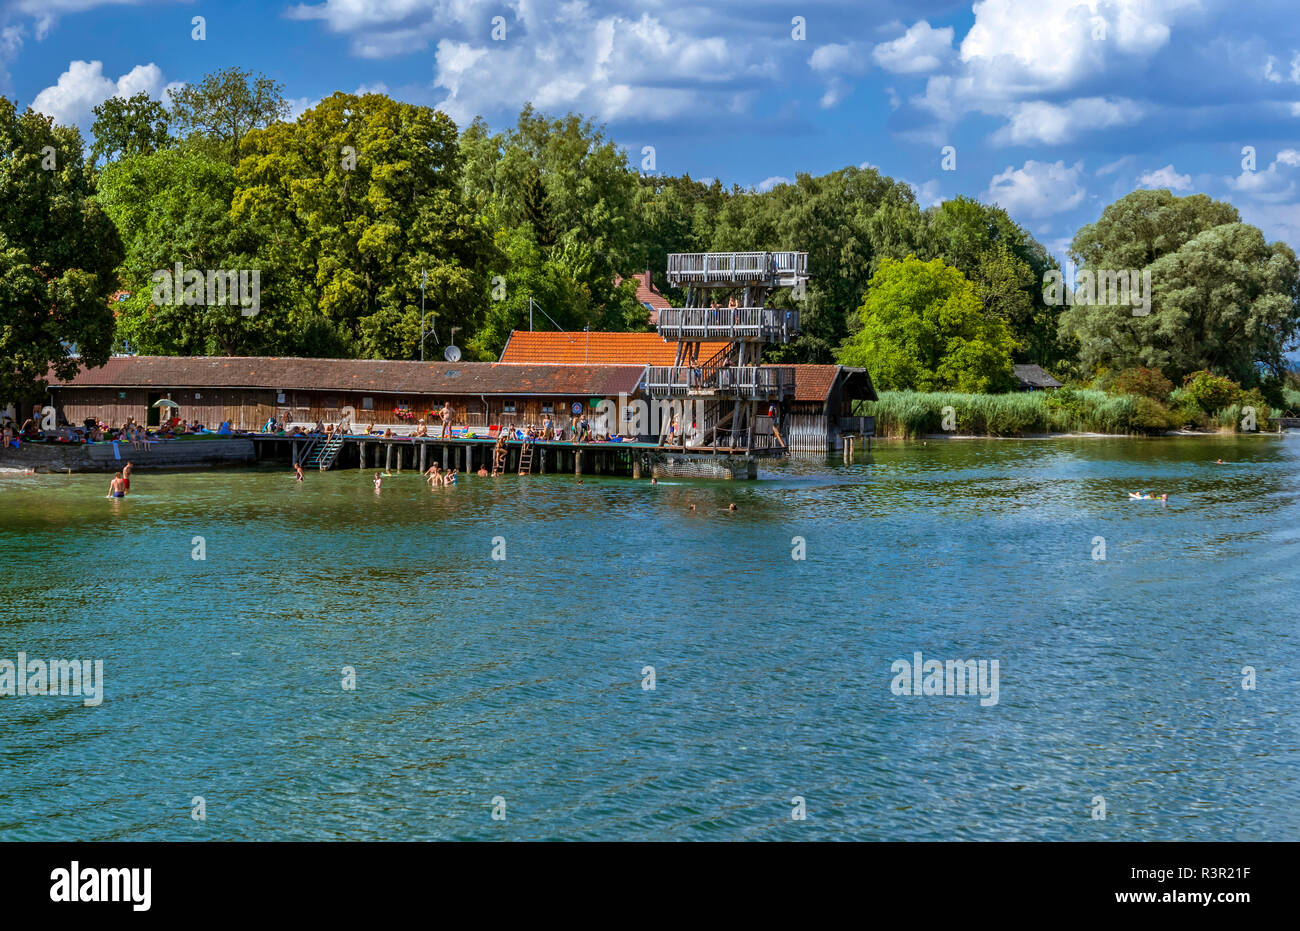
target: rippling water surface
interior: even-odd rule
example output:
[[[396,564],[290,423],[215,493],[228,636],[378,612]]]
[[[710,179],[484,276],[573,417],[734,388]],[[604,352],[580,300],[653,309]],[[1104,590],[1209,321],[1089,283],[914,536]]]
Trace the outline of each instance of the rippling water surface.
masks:
[[[787,461],[749,483],[660,483],[559,476],[464,480],[457,488],[429,490],[416,473],[395,474],[376,495],[367,472],[310,473],[302,486],[281,472],[137,473],[127,500],[107,501],[105,476],[0,476],[0,658],[102,658],[106,693],[98,708],[66,696],[0,696],[0,840],[51,839],[1286,839],[1300,839],[1300,667],[1296,599],[1300,584],[1300,436],[1148,440],[959,441],[878,445],[855,463]],[[927,658],[999,660],[999,698],[893,695],[891,664],[919,651]],[[1127,500],[1134,490],[1170,493],[1169,503]],[[793,797],[806,799],[807,821],[791,820]],[[190,818],[193,797],[206,799],[206,822]],[[1243,666],[1256,669],[1257,689],[1241,689]],[[1106,820],[1090,818],[1095,796],[1105,798]],[[344,666],[356,669],[356,690],[342,688]],[[643,667],[654,666],[656,689],[643,689]],[[792,559],[795,536],[805,539],[806,560]],[[496,796],[505,800],[505,821],[491,819]],[[207,559],[191,558],[200,535]]]

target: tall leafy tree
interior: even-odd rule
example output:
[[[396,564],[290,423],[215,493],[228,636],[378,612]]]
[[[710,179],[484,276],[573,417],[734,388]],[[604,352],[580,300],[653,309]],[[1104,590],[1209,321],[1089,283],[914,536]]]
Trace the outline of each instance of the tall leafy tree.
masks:
[[[289,313],[292,327],[317,339],[331,332],[344,337],[358,355],[379,358],[417,358],[421,339],[420,289],[422,272],[426,274],[427,325],[444,342],[456,325],[466,337],[475,331],[488,301],[494,254],[488,232],[463,199],[457,129],[446,115],[426,107],[400,103],[380,94],[355,95],[336,93],[303,114],[294,124],[278,123],[249,133],[244,140],[232,204],[233,218],[257,231],[260,258],[282,278],[280,297]]]
[[[238,162],[241,139],[251,130],[266,127],[287,117],[290,108],[283,95],[283,86],[266,76],[235,67],[230,67],[206,75],[198,84],[187,85],[171,93],[172,113],[178,135],[186,139],[188,145],[232,165]]]
[[[172,142],[169,131],[170,116],[160,102],[152,99],[143,91],[128,98],[111,97],[93,108],[94,121],[91,132],[95,140],[90,153],[91,164],[97,164],[101,159],[110,162],[119,158],[151,153],[168,146]]]
[[[231,216],[231,202],[235,186],[233,167],[193,151],[168,150],[125,158],[112,163],[100,175],[99,199],[122,233],[126,252],[120,276],[129,297],[118,306],[118,338],[138,352],[171,355],[243,355],[284,352],[291,348],[276,275],[265,275],[264,264],[253,257],[258,242],[254,231]],[[177,262],[184,272],[198,273],[258,270],[260,298],[257,316],[246,316],[236,301],[207,303],[205,286],[203,303],[187,304],[168,299],[182,293],[173,280],[169,294],[156,289],[155,271],[174,277]]]
[[[1189,373],[1205,369],[1250,387],[1270,375],[1280,378],[1285,371],[1284,353],[1295,347],[1300,314],[1300,272],[1294,252],[1282,242],[1266,243],[1260,229],[1240,222],[1236,208],[1201,195],[1179,198],[1167,190],[1137,191],[1109,206],[1097,223],[1080,229],[1071,247],[1085,270],[1151,274],[1150,314],[1134,314],[1131,304],[1077,303],[1060,316],[1062,333],[1078,339],[1081,363],[1086,371],[1119,370],[1140,366],[1158,368],[1176,382]]]
[[[984,312],[977,288],[958,270],[937,259],[925,262],[911,256],[901,261],[886,258],[870,282],[860,310],[861,327],[841,348],[838,359],[842,364],[868,367],[876,386],[889,390],[954,391],[984,393],[1008,389],[1012,383],[1012,351],[1016,343],[1005,321]]]
[[[61,377],[72,377],[81,361],[91,366],[104,364],[111,351],[114,321],[108,298],[116,286],[115,269],[124,254],[116,228],[93,199],[93,184],[78,130],[58,125],[29,109],[20,113],[14,103],[0,96],[0,226],[0,398],[16,399],[42,387],[51,368]]]

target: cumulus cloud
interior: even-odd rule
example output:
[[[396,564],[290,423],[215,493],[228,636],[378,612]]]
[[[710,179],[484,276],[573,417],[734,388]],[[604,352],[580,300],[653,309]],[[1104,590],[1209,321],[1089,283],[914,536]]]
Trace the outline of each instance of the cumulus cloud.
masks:
[[[1041,218],[1072,209],[1082,203],[1086,193],[1081,181],[1083,170],[1082,160],[1069,167],[1061,160],[1051,163],[1028,160],[1018,169],[1010,166],[992,178],[989,189],[981,195],[984,200],[996,202],[1014,216]]]
[[[1243,170],[1239,176],[1227,179],[1229,189],[1264,203],[1279,203],[1290,200],[1296,192],[1300,166],[1300,151],[1288,148],[1279,151],[1270,165],[1265,170]]]
[[[1178,174],[1173,165],[1169,164],[1159,169],[1142,174],[1139,178],[1139,186],[1156,189],[1167,188],[1173,191],[1181,191],[1190,190],[1192,186],[1191,176],[1187,174]]]
[[[1038,142],[1049,144],[1061,144],[1093,131],[1133,124],[1143,116],[1144,108],[1135,101],[1122,98],[1112,100],[1099,97],[1079,98],[1061,106],[1040,101],[1025,102],[1014,106],[1008,124],[993,135],[993,141],[997,143],[1026,144]]]
[[[746,111],[755,100],[755,90],[780,78],[779,58],[788,63],[804,49],[796,43],[728,29],[715,17],[686,16],[673,9],[656,7],[654,12],[631,13],[601,0],[533,0],[507,5],[484,0],[324,0],[290,7],[291,19],[320,21],[329,30],[349,36],[353,54],[380,59],[434,46],[433,90],[442,95],[436,104],[457,121],[514,108],[530,101],[543,110],[577,110],[606,122],[620,119],[667,120],[690,111],[705,118]]]
[[[920,20],[911,27],[899,38],[877,45],[872,53],[873,61],[886,70],[897,73],[916,73],[932,71],[940,67],[952,56],[953,27],[932,28],[926,20]]]
[[[755,189],[761,193],[769,191],[777,186],[791,183],[791,179],[784,176],[771,176],[758,183]]]
[[[93,107],[114,96],[126,98],[143,91],[155,99],[164,99],[164,95],[179,87],[179,83],[165,83],[161,69],[156,64],[138,65],[115,80],[105,75],[102,61],[73,60],[59,77],[55,84],[40,91],[31,103],[33,109],[53,118],[56,123],[80,126],[89,122]]]

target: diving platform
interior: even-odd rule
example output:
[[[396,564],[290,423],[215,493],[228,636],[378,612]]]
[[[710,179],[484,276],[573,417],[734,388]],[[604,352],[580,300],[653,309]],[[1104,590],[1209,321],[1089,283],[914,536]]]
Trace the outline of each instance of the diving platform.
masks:
[[[671,342],[710,341],[722,340],[786,344],[799,332],[800,314],[799,310],[786,310],[763,307],[739,307],[735,308],[666,308],[658,311],[657,328],[663,340]]]
[[[667,280],[670,286],[682,288],[720,288],[755,287],[765,289],[796,287],[808,279],[808,256],[806,252],[722,252],[718,253],[674,253],[668,255]]]
[[[727,366],[712,368],[705,366],[647,366],[645,383],[647,394],[656,398],[693,397],[705,399],[730,399],[752,401],[779,402],[793,398],[795,386],[795,370],[793,366]]]

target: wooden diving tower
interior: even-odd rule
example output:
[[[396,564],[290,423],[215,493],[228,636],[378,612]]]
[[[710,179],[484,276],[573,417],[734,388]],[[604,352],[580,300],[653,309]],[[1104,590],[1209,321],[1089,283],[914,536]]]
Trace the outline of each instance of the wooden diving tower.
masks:
[[[657,400],[699,400],[705,414],[694,442],[683,452],[746,457],[783,454],[786,449],[776,428],[777,419],[766,415],[769,408],[782,405],[794,396],[794,367],[760,365],[764,344],[786,344],[799,333],[799,311],[767,308],[768,295],[781,287],[802,290],[808,279],[806,252],[731,252],[727,253],[681,253],[668,255],[667,277],[669,285],[686,290],[686,307],[659,310],[657,328],[663,339],[678,344],[673,366],[649,366],[646,377],[646,395]],[[726,340],[727,345],[708,359],[699,360],[702,342]]]

